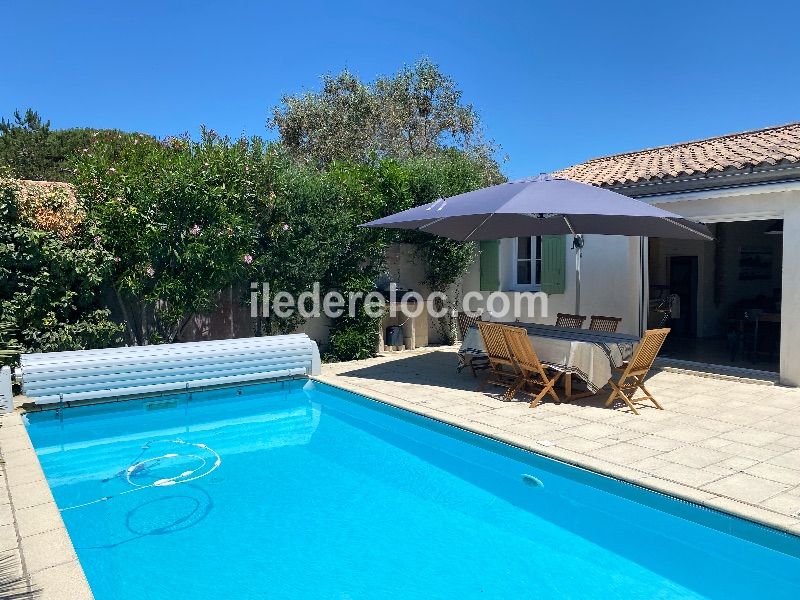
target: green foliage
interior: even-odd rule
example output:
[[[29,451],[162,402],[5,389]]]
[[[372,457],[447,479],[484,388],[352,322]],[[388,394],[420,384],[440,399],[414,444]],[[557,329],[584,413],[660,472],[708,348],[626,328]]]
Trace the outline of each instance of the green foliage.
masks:
[[[355,304],[356,311],[352,317],[346,313],[332,322],[329,339],[329,345],[325,360],[332,361],[361,360],[375,355],[378,342],[381,319],[370,316],[364,309],[364,302],[360,300]],[[351,274],[342,280],[339,289],[344,293],[359,292],[364,295],[374,290],[374,282],[379,267],[376,263],[371,271]]]
[[[443,197],[448,197],[501,182],[502,178],[491,169],[487,169],[484,162],[462,152],[448,150],[439,153],[434,159],[414,159],[408,164],[410,187],[410,192],[417,204],[427,203]],[[414,243],[426,269],[426,282],[433,291],[452,292],[451,288],[467,273],[475,257],[475,244],[471,242],[461,242],[421,232],[409,232],[404,235],[405,241]],[[447,294],[450,301],[446,315],[437,320],[437,330],[448,343],[455,342],[456,332],[452,312],[456,307],[457,294]],[[436,306],[437,311],[443,306]]]
[[[326,361],[362,360],[374,356],[378,344],[380,320],[370,318],[365,315],[352,318],[345,316],[335,320],[331,330],[329,341],[329,347],[325,357]]]
[[[412,67],[405,67],[392,76],[379,78],[373,83],[364,83],[347,70],[335,76],[325,76],[321,91],[283,97],[283,104],[274,110],[271,124],[278,129],[282,142],[291,157],[318,167],[326,167],[346,185],[347,194],[340,206],[349,211],[360,208],[359,220],[350,218],[350,226],[416,205],[503,181],[493,156],[495,148],[484,140],[479,118],[474,108],[462,102],[462,94],[453,81],[428,60],[421,60]],[[434,291],[446,291],[465,274],[474,257],[474,246],[425,234],[401,234],[394,238],[415,243],[426,266],[427,282]],[[380,265],[376,258],[383,251],[377,247],[391,238],[385,235],[373,238],[374,248],[364,236],[357,236],[347,244],[340,240],[339,247],[345,249],[335,263],[336,272],[348,273],[354,264],[366,265],[370,275],[377,275]],[[331,334],[331,355],[341,359],[358,356],[352,350],[360,338],[363,347],[372,348],[363,337],[379,326],[365,317],[353,323],[341,317],[335,321]],[[454,339],[454,325],[449,315],[439,320],[439,330],[448,341]],[[345,168],[337,161],[347,161]]]
[[[348,72],[325,78],[321,92],[286,97],[272,117],[282,142],[269,144],[258,138],[233,141],[202,129],[199,142],[186,137],[157,140],[149,136],[105,130],[53,130],[32,110],[0,125],[0,171],[4,163],[14,177],[73,181],[80,203],[59,200],[58,189],[21,211],[5,190],[0,238],[0,321],[9,321],[15,334],[0,331],[0,346],[14,337],[27,349],[60,349],[94,347],[119,343],[120,329],[109,320],[109,305],[123,321],[128,344],[176,341],[191,318],[214,311],[222,290],[251,281],[268,282],[272,292],[285,291],[296,297],[320,281],[322,296],[329,290],[370,292],[383,268],[385,249],[392,241],[416,242],[432,290],[450,290],[471,264],[474,246],[423,234],[357,227],[362,223],[416,205],[502,181],[491,144],[485,143],[476,110],[464,102],[456,84],[426,59],[393,75],[365,84]],[[343,360],[369,357],[377,346],[379,319],[368,316],[359,302],[356,316],[336,318],[331,326],[328,359]],[[286,319],[273,315],[257,324],[257,334],[291,332],[303,321],[299,314]],[[453,326],[446,317],[440,325],[446,336]]]
[[[83,225],[68,238],[61,237],[56,232],[44,231],[26,217],[18,202],[18,187],[8,180],[0,180],[0,321],[8,324],[4,335],[6,341],[14,339],[24,351],[45,351],[104,347],[118,343],[120,328],[109,320],[109,310],[102,308],[101,285],[110,270],[111,258],[93,239],[96,234],[91,227]]]
[[[483,162],[461,152],[450,150],[438,153],[435,157],[423,159],[413,159],[407,163],[409,190],[415,204],[422,204],[434,201],[438,198],[448,197],[501,182],[502,178],[486,167]],[[475,250],[474,243],[457,241],[421,232],[404,233],[404,239],[417,245],[418,254],[423,258],[426,265],[427,282],[433,290],[444,291],[464,275],[472,262]]]
[[[104,247],[112,254],[115,267],[111,279],[118,305],[126,321],[129,341],[138,344],[175,341],[193,315],[208,312],[216,306],[219,292],[240,278],[252,256],[252,226],[242,219],[241,206],[263,196],[265,189],[260,173],[261,143],[242,141],[234,144],[205,129],[200,142],[172,138],[159,142],[146,136],[118,134],[110,139],[99,139],[75,162],[75,181],[78,192],[86,201],[90,219],[97,224]]]
[[[0,322],[0,366],[4,365],[13,364],[21,351],[21,347],[17,341],[14,334],[14,326],[10,323],[4,322]]]
[[[100,133],[108,133],[108,130],[100,130],[88,128],[74,128],[58,130],[50,129],[50,121],[43,121],[38,113],[29,108],[23,115],[19,111],[15,111],[13,120],[0,119],[0,164],[9,167],[12,175],[16,178],[49,181],[68,181],[71,175],[69,161],[73,156],[89,146],[93,138]]]
[[[271,125],[277,129],[282,142],[293,157],[322,167],[335,161],[370,162],[376,157],[403,159],[434,154],[444,147],[458,148],[481,158],[487,166],[496,165],[491,157],[496,149],[484,140],[478,115],[473,106],[462,102],[462,94],[453,79],[442,73],[437,65],[424,58],[412,67],[406,66],[393,75],[365,84],[347,69],[336,75],[325,75],[321,91],[283,96],[282,105],[274,109]]]

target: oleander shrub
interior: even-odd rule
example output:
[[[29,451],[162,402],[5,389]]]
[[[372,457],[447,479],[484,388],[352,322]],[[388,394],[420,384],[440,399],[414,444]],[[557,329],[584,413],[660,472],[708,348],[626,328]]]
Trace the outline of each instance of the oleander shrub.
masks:
[[[99,242],[96,230],[83,219],[80,204],[69,186],[16,180],[0,177],[0,322],[6,324],[5,338],[13,339],[19,350],[31,352],[104,347],[120,343],[120,327],[110,320],[110,311],[103,305],[102,284],[110,271],[112,258]]]

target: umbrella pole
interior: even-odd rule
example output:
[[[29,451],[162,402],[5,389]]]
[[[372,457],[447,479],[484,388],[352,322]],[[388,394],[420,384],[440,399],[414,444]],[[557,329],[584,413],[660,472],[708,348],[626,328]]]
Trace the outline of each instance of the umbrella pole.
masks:
[[[575,301],[575,313],[573,314],[580,315],[581,284],[581,266],[582,250],[584,243],[583,236],[579,234],[574,237],[573,242],[573,248],[576,254],[575,259],[576,284]]]

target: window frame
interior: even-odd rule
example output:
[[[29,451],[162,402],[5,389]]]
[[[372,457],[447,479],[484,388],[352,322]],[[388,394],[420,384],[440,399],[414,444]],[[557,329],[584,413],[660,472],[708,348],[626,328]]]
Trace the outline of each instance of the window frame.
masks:
[[[542,258],[541,253],[541,236],[521,236],[510,238],[512,242],[511,279],[510,291],[537,291],[541,289]],[[518,273],[519,253],[519,241],[520,237],[529,237],[531,245],[530,251],[531,273],[531,283],[520,283],[517,281]],[[537,279],[537,265],[539,266],[538,273],[538,282]]]

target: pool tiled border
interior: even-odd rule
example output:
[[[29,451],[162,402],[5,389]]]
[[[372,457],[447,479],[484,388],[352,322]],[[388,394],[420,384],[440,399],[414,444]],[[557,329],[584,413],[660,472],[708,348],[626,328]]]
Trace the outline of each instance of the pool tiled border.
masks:
[[[20,575],[26,579],[31,590],[38,591],[37,600],[93,600],[93,595],[42,470],[19,412],[3,414],[0,418],[0,456],[2,460],[2,481],[0,485],[0,550],[18,553],[21,569]]]

